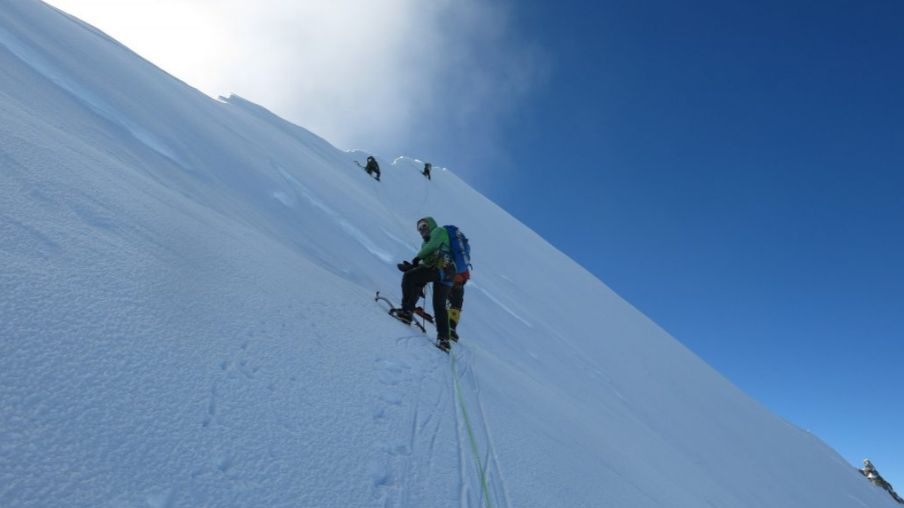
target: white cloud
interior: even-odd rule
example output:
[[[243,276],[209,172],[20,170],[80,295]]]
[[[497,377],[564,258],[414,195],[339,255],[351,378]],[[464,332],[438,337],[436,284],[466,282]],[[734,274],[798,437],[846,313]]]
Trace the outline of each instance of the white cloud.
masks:
[[[542,75],[541,52],[530,46],[512,25],[511,11],[485,0],[331,0],[327,1],[233,0],[49,0],[54,5],[92,23],[174,75],[212,96],[236,93],[254,101],[344,147],[372,149],[388,156],[404,153],[462,163],[493,150],[493,136],[501,116],[525,98],[530,87]],[[471,157],[456,156],[467,149]]]

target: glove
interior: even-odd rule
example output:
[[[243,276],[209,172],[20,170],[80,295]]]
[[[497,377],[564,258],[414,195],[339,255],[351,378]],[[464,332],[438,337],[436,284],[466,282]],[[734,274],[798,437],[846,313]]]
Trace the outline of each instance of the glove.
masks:
[[[402,263],[397,264],[397,267],[400,271],[405,272],[413,268],[413,265],[407,261],[403,261]]]
[[[420,260],[420,258],[418,257],[414,257],[411,263],[412,265],[417,266]]]

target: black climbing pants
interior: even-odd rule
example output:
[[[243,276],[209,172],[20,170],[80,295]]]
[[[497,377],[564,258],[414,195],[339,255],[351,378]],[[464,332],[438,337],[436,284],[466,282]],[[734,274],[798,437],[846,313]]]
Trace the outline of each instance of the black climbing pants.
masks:
[[[450,288],[449,296],[448,296],[450,307],[461,310],[463,305],[464,291],[464,284],[457,284]]]
[[[438,268],[420,265],[405,272],[402,278],[402,310],[413,312],[422,290],[428,283],[433,283],[433,310],[438,338],[449,338],[449,323],[446,302],[450,288],[440,282],[440,273]]]
[[[464,294],[464,288],[466,281],[459,284],[455,284],[450,288],[448,296],[449,306],[448,314],[451,331],[455,333],[459,321],[461,317],[461,312],[463,304]]]

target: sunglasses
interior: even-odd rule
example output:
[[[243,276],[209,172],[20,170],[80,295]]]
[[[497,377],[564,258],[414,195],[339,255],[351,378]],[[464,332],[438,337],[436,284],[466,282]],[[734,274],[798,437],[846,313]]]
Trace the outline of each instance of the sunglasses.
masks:
[[[420,232],[429,232],[429,228],[428,224],[424,223],[422,223],[417,226],[417,230]]]

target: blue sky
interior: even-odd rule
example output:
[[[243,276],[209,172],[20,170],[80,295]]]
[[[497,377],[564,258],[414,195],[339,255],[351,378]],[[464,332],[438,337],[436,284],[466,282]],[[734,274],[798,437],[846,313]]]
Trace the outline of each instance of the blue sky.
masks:
[[[451,168],[588,269],[755,398],[794,423],[817,434],[854,464],[869,456],[889,480],[904,490],[904,443],[899,398],[904,381],[899,364],[904,348],[904,69],[904,2],[695,1],[601,2],[514,0],[436,2],[331,0],[302,2],[221,0],[49,0],[53,4],[95,24],[159,66],[212,96],[236,92],[346,148],[365,148],[387,157],[406,153]]]
[[[507,122],[502,143],[511,160],[487,185],[491,197],[595,274],[755,398],[794,423],[817,434],[854,463],[869,456],[889,480],[904,489],[904,414],[900,401],[904,380],[904,133],[904,2],[695,2],[693,8],[678,2],[564,2],[519,2],[518,20],[546,51],[551,66],[545,84]]]

